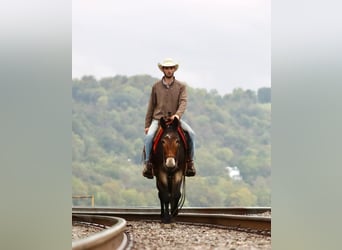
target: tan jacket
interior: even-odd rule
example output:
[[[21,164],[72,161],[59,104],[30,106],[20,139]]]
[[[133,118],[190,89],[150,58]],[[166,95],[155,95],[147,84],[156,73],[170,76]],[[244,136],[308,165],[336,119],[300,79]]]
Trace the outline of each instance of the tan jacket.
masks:
[[[167,88],[162,82],[162,80],[160,80],[153,85],[149,101],[146,115],[145,120],[145,128],[147,128],[151,125],[152,119],[157,119],[157,120],[171,112],[171,115],[178,115],[180,119],[184,113],[186,109],[187,103],[187,96],[186,85],[176,80]]]

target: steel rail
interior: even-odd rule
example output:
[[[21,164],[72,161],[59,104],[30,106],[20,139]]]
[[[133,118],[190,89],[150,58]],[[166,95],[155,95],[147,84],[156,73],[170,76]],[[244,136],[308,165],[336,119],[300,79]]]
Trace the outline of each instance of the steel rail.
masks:
[[[225,214],[242,215],[259,214],[268,212],[272,212],[270,207],[184,207],[180,210],[179,214],[190,213],[216,214]],[[131,213],[138,212],[146,212],[159,213],[161,208],[148,208],[144,207],[138,208],[124,208],[102,207],[73,207],[72,210],[73,213],[80,213],[89,212],[93,214],[107,214],[127,212]]]
[[[270,234],[271,232],[271,218],[263,216],[254,216],[258,214],[271,211],[271,208],[252,208],[183,208],[174,220],[174,221],[179,222],[202,224],[207,224],[240,230],[254,230]],[[73,208],[73,214],[103,215],[120,217],[128,221],[133,220],[151,220],[160,221],[160,210],[152,208],[125,208],[121,209],[117,208]],[[248,216],[242,216],[244,215],[250,215]]]
[[[119,249],[124,249],[128,243],[127,237],[125,233],[126,226],[126,222],[123,218],[94,215],[77,214],[73,214],[72,217],[73,223],[74,221],[81,222],[85,222],[91,224],[104,225],[109,228],[105,229],[86,238],[78,240],[72,242],[72,250],[100,250]]]

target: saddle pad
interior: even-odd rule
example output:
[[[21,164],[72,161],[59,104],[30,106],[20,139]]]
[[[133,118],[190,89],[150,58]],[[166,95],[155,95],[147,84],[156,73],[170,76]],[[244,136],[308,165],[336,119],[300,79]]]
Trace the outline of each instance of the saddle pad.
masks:
[[[154,154],[156,151],[157,146],[160,139],[162,135],[164,130],[162,129],[164,128],[160,127],[159,128],[154,138],[153,149]]]

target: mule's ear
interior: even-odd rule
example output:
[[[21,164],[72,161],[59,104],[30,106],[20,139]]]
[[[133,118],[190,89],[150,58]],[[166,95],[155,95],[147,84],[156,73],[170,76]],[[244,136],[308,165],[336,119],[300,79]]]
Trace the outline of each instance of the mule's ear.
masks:
[[[166,127],[166,122],[164,118],[162,116],[160,119],[160,123],[161,127],[165,129]]]
[[[173,122],[172,124],[174,128],[177,128],[179,125],[179,121],[177,117],[174,117]]]

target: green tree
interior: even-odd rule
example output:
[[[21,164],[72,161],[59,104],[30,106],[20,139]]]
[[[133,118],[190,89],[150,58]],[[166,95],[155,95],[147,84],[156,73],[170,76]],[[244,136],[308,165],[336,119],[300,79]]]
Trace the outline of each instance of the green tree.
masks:
[[[253,206],[256,202],[257,198],[247,187],[243,187],[235,191],[228,195],[224,202],[226,206],[233,206],[231,207],[238,206]]]

